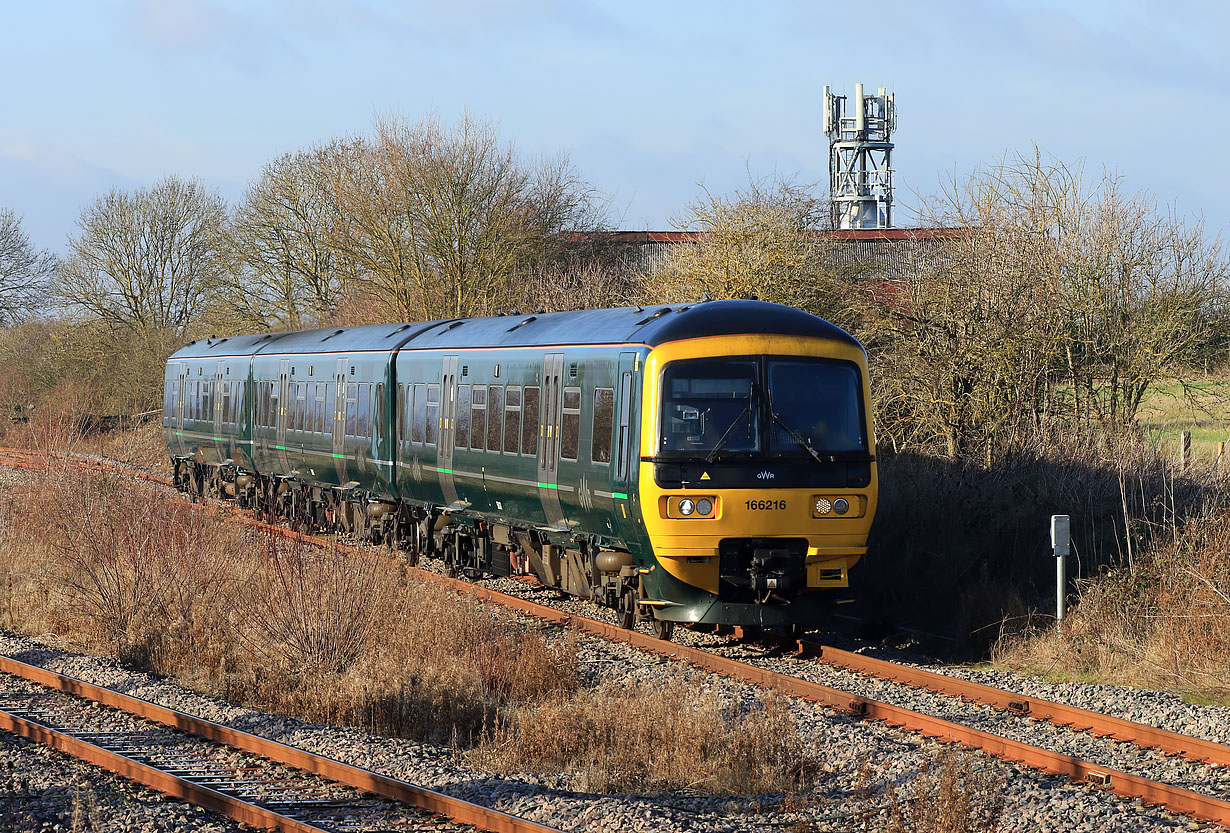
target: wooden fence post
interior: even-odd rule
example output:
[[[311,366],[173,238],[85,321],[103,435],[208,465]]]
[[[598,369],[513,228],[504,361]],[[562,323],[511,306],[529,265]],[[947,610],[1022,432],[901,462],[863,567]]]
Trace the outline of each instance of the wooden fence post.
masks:
[[[1180,451],[1179,468],[1181,473],[1187,473],[1190,464],[1191,452],[1191,435],[1190,431],[1182,431],[1181,436]]]

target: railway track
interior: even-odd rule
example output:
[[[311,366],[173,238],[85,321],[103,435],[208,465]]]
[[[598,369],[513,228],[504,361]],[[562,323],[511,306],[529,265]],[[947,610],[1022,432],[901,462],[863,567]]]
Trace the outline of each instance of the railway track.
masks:
[[[183,799],[252,827],[296,833],[383,830],[411,831],[484,830],[506,833],[550,833],[551,828],[149,702],[0,656],[0,671],[30,683],[0,695],[0,728],[55,748],[174,797]]]
[[[660,640],[652,636],[556,608],[420,568],[412,568],[425,579],[530,616],[687,663],[695,667],[861,717],[981,751],[1053,775],[1065,777],[1123,797],[1161,806],[1174,812],[1230,827],[1230,800],[1134,774],[912,709],[867,697],[700,648]],[[1128,720],[983,685],[810,642],[801,640],[785,647],[800,658],[809,658],[864,675],[999,709],[1007,720],[1041,720],[1075,731],[1083,731],[1147,749],[1155,749],[1212,767],[1230,767],[1230,746],[1139,724]],[[235,510],[244,522],[307,543],[324,543],[324,539],[265,524]],[[37,455],[17,455],[26,467],[37,467]],[[88,466],[108,468],[94,459]],[[8,458],[7,450],[0,450],[0,460]]]

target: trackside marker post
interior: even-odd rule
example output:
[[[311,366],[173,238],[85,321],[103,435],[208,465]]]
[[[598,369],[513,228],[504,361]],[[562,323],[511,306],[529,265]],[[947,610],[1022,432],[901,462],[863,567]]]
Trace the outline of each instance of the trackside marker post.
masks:
[[[1062,621],[1065,615],[1066,561],[1070,548],[1070,517],[1066,515],[1052,515],[1051,520],[1051,544],[1056,562],[1056,617],[1057,623]]]

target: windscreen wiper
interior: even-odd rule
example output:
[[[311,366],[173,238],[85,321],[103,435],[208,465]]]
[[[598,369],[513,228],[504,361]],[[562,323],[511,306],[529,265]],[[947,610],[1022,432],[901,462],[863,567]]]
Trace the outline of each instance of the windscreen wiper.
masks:
[[[734,429],[742,420],[746,416],[752,415],[753,410],[752,405],[752,401],[749,397],[749,403],[734,419],[705,458],[706,463],[712,462],[715,456],[722,448]]]
[[[797,431],[786,422],[775,409],[773,405],[771,391],[766,386],[766,401],[770,416],[774,423],[781,426],[787,434],[817,462],[822,464],[826,462]]]

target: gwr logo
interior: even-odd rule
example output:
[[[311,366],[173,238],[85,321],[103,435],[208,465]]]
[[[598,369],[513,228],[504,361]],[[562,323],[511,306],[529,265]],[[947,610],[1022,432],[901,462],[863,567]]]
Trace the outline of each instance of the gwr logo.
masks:
[[[769,480],[773,479],[775,475],[770,471],[766,470],[761,472],[756,475],[757,479],[764,480]]]

